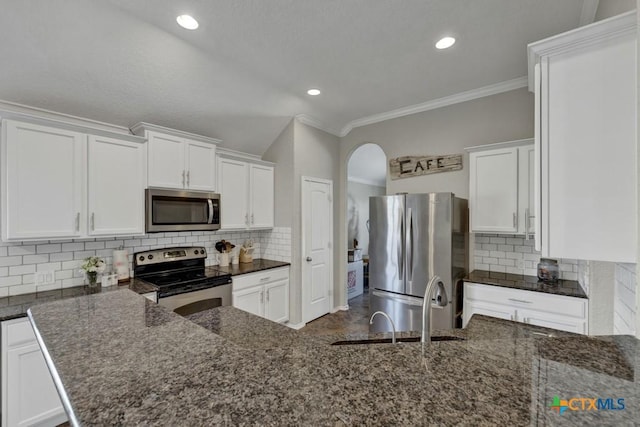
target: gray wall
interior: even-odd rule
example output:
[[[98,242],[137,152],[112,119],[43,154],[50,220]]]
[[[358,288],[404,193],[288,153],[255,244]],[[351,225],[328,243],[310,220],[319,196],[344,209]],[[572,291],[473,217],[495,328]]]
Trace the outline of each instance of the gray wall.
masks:
[[[598,8],[595,17],[595,21],[601,20],[626,12],[633,10],[636,6],[636,0],[599,0]]]
[[[293,183],[294,171],[294,150],[293,146],[294,132],[294,120],[292,120],[268,149],[262,157],[264,160],[276,163],[275,172],[275,193],[274,197],[275,207],[275,227],[291,227],[293,211],[291,208],[293,201],[293,193],[294,187]]]
[[[353,248],[353,239],[357,238],[359,243],[358,247],[362,249],[362,255],[368,255],[369,234],[366,223],[369,218],[369,197],[385,195],[386,191],[385,187],[374,186],[353,181],[348,181],[348,206],[351,200],[353,204],[348,211],[346,220],[350,225],[352,220],[352,214],[357,215],[357,220],[355,224],[356,228],[355,230],[348,226],[348,247]]]
[[[334,190],[334,224],[339,224],[337,199],[338,193],[339,138],[335,136],[303,124],[294,119],[264,154],[263,159],[276,163],[276,174],[275,179],[276,227],[291,227],[292,248],[291,257],[290,292],[290,323],[297,324],[302,321],[302,311],[301,242],[302,238],[301,221],[301,180],[303,176],[333,180]],[[340,283],[334,273],[334,282],[333,295]],[[337,230],[334,226],[334,248],[338,235]],[[334,268],[337,263],[337,256],[334,252]]]

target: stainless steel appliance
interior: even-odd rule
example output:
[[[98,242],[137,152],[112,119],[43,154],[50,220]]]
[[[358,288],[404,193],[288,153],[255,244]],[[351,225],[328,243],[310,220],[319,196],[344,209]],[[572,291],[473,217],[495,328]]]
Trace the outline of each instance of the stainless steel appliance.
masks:
[[[232,304],[232,282],[230,274],[221,272],[213,267],[205,267],[206,251],[204,247],[176,247],[163,249],[134,253],[134,274],[136,278],[144,280],[158,287],[158,304],[168,308],[182,315],[187,315],[219,306],[227,306]]]
[[[444,306],[432,303],[432,329],[448,329],[461,326],[462,296],[462,279],[467,271],[468,261],[467,252],[468,242],[467,201],[456,197],[451,193],[429,193],[425,194],[405,194],[370,198],[369,284],[370,288],[370,312],[383,311],[391,317],[398,331],[422,330],[422,304],[427,285],[432,277],[439,276],[444,284],[444,296],[441,291],[435,293],[433,300],[448,300]],[[389,323],[377,316],[370,328],[374,332],[390,331]]]
[[[215,193],[174,190],[167,190],[150,188],[145,190],[146,208],[146,232],[191,231],[219,230],[220,226],[220,195]]]

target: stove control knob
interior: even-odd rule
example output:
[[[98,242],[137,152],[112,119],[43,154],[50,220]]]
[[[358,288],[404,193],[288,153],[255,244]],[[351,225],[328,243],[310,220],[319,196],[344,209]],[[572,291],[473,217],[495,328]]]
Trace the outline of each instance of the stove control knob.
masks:
[[[144,259],[144,256],[140,256],[139,259],[139,261],[142,261],[140,262],[144,261],[145,257]]]
[[[154,258],[152,254],[151,254],[146,257],[150,260],[152,260]]]
[[[196,249],[194,252],[195,255],[198,255],[199,253],[198,249],[197,251]]]

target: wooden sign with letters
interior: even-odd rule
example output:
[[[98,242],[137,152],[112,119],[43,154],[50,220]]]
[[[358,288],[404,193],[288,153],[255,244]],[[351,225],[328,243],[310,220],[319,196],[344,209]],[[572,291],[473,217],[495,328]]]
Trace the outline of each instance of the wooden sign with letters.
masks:
[[[430,156],[417,157],[419,156],[405,156],[389,160],[390,175],[393,180],[430,174],[451,171],[462,170],[462,154],[456,154],[452,155]]]

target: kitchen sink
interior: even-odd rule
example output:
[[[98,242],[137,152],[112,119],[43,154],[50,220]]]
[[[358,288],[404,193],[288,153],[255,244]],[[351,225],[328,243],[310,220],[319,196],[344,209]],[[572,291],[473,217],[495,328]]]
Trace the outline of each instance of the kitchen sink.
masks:
[[[331,345],[347,345],[370,344],[385,344],[392,343],[392,338],[382,338],[378,339],[349,340],[339,341],[331,343]],[[464,340],[464,338],[452,336],[432,336],[430,341],[460,341]],[[397,343],[408,342],[420,342],[421,337],[403,337],[399,338],[395,338]]]

